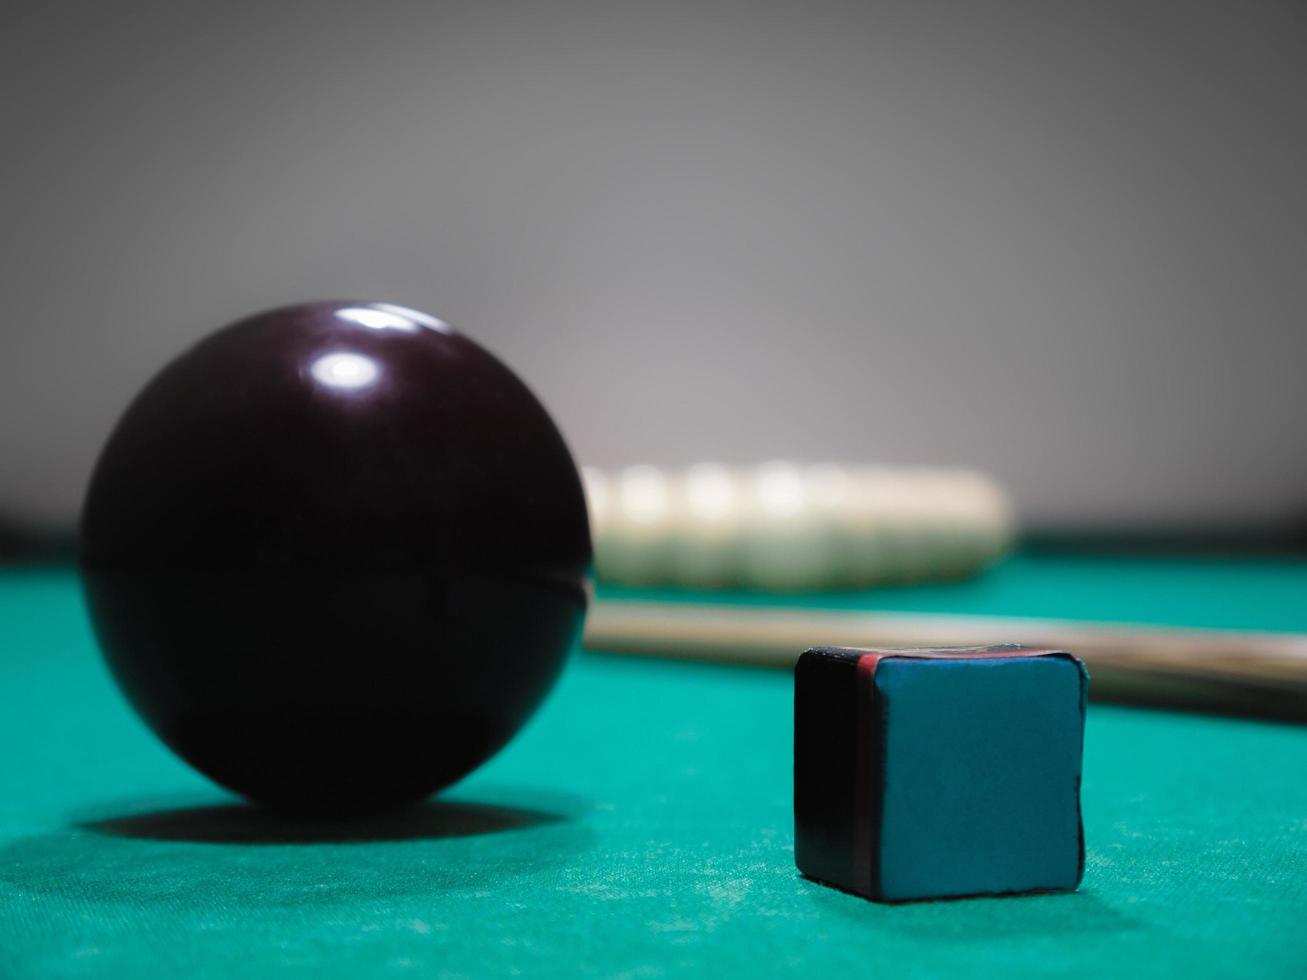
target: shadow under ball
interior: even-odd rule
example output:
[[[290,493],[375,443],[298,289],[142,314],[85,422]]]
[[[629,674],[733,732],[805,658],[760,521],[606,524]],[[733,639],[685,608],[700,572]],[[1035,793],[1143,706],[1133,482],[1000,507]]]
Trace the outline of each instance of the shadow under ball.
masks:
[[[285,307],[243,320],[214,333],[165,367],[132,403],[107,443],[95,470],[81,521],[81,562],[90,616],[110,669],[136,710],[174,752],[215,781],[266,805],[331,811],[373,811],[415,802],[465,775],[503,746],[545,697],[582,628],[591,548],[582,485],[569,451],[543,406],[511,371],[482,348],[431,316],[391,304],[338,302]]]

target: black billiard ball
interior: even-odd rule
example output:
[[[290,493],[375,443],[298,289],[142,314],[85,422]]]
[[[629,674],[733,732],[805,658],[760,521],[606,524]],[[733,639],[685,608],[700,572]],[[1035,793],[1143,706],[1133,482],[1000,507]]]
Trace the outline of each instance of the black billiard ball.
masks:
[[[167,365],[134,400],[112,434],[94,471],[81,521],[81,562],[91,620],[113,676],[146,722],[180,756],[218,783],[267,805],[330,811],[381,810],[421,799],[470,772],[507,742],[554,684],[583,621],[591,549],[582,483],[562,436],[532,392],[499,359],[434,317],[389,303],[323,302],[272,310],[220,329]]]

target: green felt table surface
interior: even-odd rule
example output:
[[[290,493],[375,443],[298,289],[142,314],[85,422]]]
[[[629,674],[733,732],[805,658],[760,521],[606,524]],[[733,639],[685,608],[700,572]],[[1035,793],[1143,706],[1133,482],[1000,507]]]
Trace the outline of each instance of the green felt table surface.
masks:
[[[791,801],[791,678],[782,671],[578,654],[543,710],[499,757],[431,805],[380,820],[309,824],[265,815],[231,799],[174,759],[129,712],[98,660],[71,569],[0,570],[0,977],[449,976],[655,977],[684,975],[971,976],[1307,976],[1307,727],[1094,704],[1087,721],[1083,797],[1087,850],[1085,882],[1077,894],[879,906],[803,880],[794,870]],[[972,583],[803,600],[736,596],[730,600],[1103,619],[1282,630],[1307,629],[1307,562],[1290,560],[1178,560],[1034,555],[1018,557]]]

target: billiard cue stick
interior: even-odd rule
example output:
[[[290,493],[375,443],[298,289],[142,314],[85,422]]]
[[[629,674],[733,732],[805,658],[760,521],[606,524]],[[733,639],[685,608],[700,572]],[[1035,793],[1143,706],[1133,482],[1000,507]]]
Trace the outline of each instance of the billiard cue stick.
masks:
[[[1068,650],[1081,658],[1090,670],[1092,698],[1307,721],[1307,634],[1214,630],[1117,623],[1089,623],[1054,620],[959,615],[768,608],[654,601],[601,599],[592,604],[582,644],[592,651],[791,668],[801,651],[813,646],[888,647],[942,647],[1017,642],[1030,646]]]

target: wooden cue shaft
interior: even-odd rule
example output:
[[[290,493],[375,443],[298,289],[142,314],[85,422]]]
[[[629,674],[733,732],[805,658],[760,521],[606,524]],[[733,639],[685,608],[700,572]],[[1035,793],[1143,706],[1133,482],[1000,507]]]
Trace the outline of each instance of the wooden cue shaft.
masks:
[[[1100,698],[1307,720],[1307,634],[1249,632],[998,617],[772,608],[631,600],[597,600],[590,611],[583,640],[587,649],[606,652],[791,667],[802,650],[818,645],[864,647],[946,647],[1018,642],[1031,646],[1067,649],[1083,659],[1092,674],[1091,695]]]

